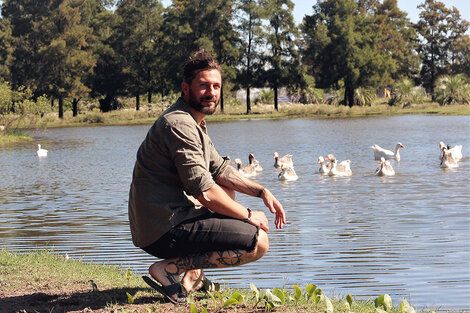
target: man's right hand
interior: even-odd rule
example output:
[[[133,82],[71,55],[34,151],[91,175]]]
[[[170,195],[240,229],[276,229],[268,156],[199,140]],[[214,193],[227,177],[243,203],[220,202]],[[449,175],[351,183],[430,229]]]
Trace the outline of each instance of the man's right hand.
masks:
[[[252,215],[250,220],[248,221],[252,224],[259,227],[266,232],[268,232],[269,229],[268,224],[268,220],[264,212],[260,211],[252,211]]]

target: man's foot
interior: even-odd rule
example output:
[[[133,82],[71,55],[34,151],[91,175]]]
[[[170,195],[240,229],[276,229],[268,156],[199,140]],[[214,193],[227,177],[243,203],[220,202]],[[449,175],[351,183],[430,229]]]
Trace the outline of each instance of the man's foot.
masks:
[[[164,261],[153,263],[149,268],[149,273],[153,279],[157,281],[164,288],[155,288],[155,286],[151,285],[152,287],[161,293],[171,301],[174,303],[180,303],[182,297],[185,298],[184,294],[187,289],[185,290],[186,287],[182,285],[179,281],[179,274],[173,264]],[[149,281],[144,278],[145,281],[150,285]]]
[[[211,281],[205,277],[205,275],[202,269],[187,271],[184,276],[182,280],[182,284],[189,292],[202,291],[214,291],[220,289],[220,285]]]

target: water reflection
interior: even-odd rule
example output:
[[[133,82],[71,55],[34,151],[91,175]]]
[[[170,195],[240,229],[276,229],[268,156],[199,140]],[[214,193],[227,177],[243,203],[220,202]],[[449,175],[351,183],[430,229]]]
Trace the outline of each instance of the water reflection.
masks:
[[[439,141],[464,145],[464,154],[469,155],[470,117],[402,116],[340,120],[318,120],[312,119],[243,121],[209,124],[209,131],[220,153],[246,161],[249,153],[254,153],[264,169],[255,179],[269,188],[281,200],[287,211],[288,223],[284,230],[270,230],[271,246],[269,253],[258,262],[238,268],[209,272],[213,278],[236,287],[247,287],[250,281],[263,288],[315,283],[326,291],[342,294],[350,293],[365,297],[388,293],[398,300],[403,296],[416,305],[437,305],[449,308],[470,308],[470,247],[469,174],[470,158],[465,158],[458,169],[444,170],[439,167]],[[116,264],[144,273],[153,259],[131,245],[127,218],[127,196],[136,150],[149,128],[144,126],[56,129],[32,133],[38,140],[16,146],[0,147],[0,206],[0,244],[10,249],[22,251],[52,246],[58,252],[89,261]],[[374,172],[378,165],[369,147],[375,143],[386,148],[392,148],[398,140],[404,143],[401,162],[391,162],[397,174],[393,177],[376,177]],[[340,160],[351,159],[352,177],[331,177],[318,175],[317,157],[333,153]],[[284,183],[278,181],[272,154],[276,151],[283,155],[292,152],[299,181]],[[265,210],[259,200],[241,195],[238,200],[250,207]],[[37,142],[50,151],[48,157],[39,159],[35,153]]]

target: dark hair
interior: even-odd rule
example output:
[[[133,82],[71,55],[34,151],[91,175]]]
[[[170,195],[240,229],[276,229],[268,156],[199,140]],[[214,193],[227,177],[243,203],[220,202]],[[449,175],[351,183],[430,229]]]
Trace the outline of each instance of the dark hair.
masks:
[[[209,53],[204,50],[200,50],[190,57],[188,61],[185,63],[183,71],[183,81],[189,84],[191,84],[192,81],[197,74],[199,72],[203,70],[214,69],[218,70],[220,73],[221,69],[220,66],[215,59]]]

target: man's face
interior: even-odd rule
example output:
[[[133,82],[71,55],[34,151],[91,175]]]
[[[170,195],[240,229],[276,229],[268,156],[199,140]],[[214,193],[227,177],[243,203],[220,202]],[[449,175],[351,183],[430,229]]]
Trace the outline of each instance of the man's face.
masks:
[[[206,115],[210,115],[214,113],[217,107],[220,97],[221,83],[221,76],[219,71],[215,69],[210,69],[208,70],[204,70],[199,72],[192,81],[190,85],[183,83],[183,87],[185,96],[185,102],[197,111]]]

